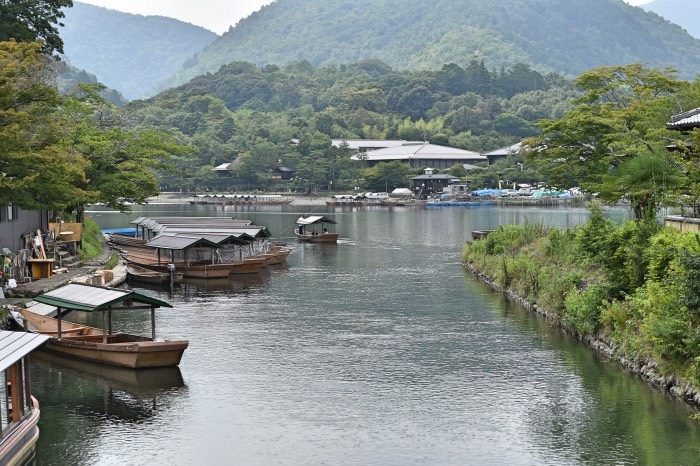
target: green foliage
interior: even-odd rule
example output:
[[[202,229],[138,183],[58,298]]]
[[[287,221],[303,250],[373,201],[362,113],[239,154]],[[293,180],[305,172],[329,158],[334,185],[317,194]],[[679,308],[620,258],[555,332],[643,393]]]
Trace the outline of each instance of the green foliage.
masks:
[[[83,231],[81,241],[81,248],[79,254],[81,261],[88,261],[96,258],[102,253],[103,238],[99,226],[92,220],[86,219],[83,224]]]
[[[363,163],[351,161],[348,153],[330,147],[330,139],[389,138],[430,141],[473,150],[489,150],[514,144],[523,135],[536,135],[535,123],[538,118],[560,116],[564,103],[575,95],[569,84],[560,77],[543,76],[527,67],[516,65],[499,73],[486,70],[476,61],[464,68],[451,63],[439,71],[400,72],[382,63],[375,61],[317,68],[305,63],[293,63],[282,68],[274,66],[258,67],[249,63],[235,62],[224,66],[216,73],[198,77],[182,87],[169,90],[146,102],[134,102],[128,106],[139,127],[178,131],[179,140],[195,148],[194,157],[175,157],[172,169],[161,172],[161,184],[167,189],[293,189],[303,192],[320,189],[351,189],[357,186],[384,188],[384,181],[362,180]],[[460,76],[477,75],[495,82],[502,73],[516,80],[535,80],[538,89],[515,94],[492,83],[485,87],[468,85],[460,81]],[[297,179],[287,184],[272,181],[275,169],[280,165],[296,170]],[[211,170],[217,165],[234,162],[234,177],[216,177]],[[515,168],[526,179],[535,178],[531,171]],[[290,139],[300,139],[300,145],[289,145]]]
[[[671,70],[650,69],[638,64],[597,68],[583,73],[575,82],[583,94],[576,107],[566,112],[563,117],[555,120],[545,119],[538,123],[543,135],[532,140],[529,145],[539,147],[530,156],[552,183],[562,187],[580,186],[592,192],[600,191],[606,200],[614,202],[624,197],[630,198],[637,219],[653,217],[665,194],[682,185],[679,168],[665,155],[667,138],[672,138],[672,132],[665,130],[665,123],[677,103],[673,97],[684,85]]]
[[[120,258],[119,254],[115,253],[117,252],[112,252],[109,259],[108,260],[104,265],[104,269],[108,270],[112,270],[113,269],[118,265]]]
[[[399,161],[388,162],[380,163],[371,168],[365,169],[363,175],[369,188],[373,190],[390,192],[395,189],[405,187],[409,185],[409,179],[413,171],[409,165]]]
[[[0,0],[0,42],[4,41],[15,40],[19,42],[33,42],[38,41],[42,42],[42,51],[49,55],[56,53],[63,53],[63,43],[58,31],[58,27],[63,25],[60,21],[64,16],[63,8],[69,8],[73,6],[72,0]]]
[[[515,226],[501,227],[485,239],[465,246],[464,259],[499,285],[514,291],[560,319],[565,326],[583,336],[606,336],[613,341],[620,355],[632,359],[653,357],[665,372],[672,372],[700,384],[700,241],[696,235],[662,228],[655,224],[644,222],[629,222],[616,226],[605,219],[598,208],[594,208],[590,222],[572,231],[540,231],[534,234],[532,226]]]
[[[567,294],[565,301],[564,321],[583,335],[592,335],[596,333],[600,324],[600,309],[606,297],[608,291],[605,286],[597,284],[593,284],[582,290],[574,289]]]
[[[447,68],[444,74],[445,87],[458,91],[468,81],[478,93],[494,83],[486,79],[484,71],[507,67],[514,63],[527,63],[541,70],[552,70],[572,75],[601,64],[643,62],[656,66],[674,63],[686,76],[694,76],[700,67],[700,45],[684,32],[661,18],[615,0],[500,0],[497,5],[481,0],[441,0],[434,2],[417,2],[409,0],[357,0],[353,2],[342,0],[327,0],[323,2],[282,0],[271,4],[250,16],[198,54],[191,67],[177,74],[177,82],[182,83],[195,76],[218,70],[222,65],[239,60],[254,62],[259,65],[274,64],[283,65],[295,60],[305,60],[314,65],[350,63],[373,57],[402,70],[438,68],[446,63],[467,64],[474,58],[484,57],[485,63],[464,74]],[[515,90],[525,85],[529,91],[542,83],[519,74],[523,79],[511,79],[507,72],[499,73],[497,82],[508,82]]]

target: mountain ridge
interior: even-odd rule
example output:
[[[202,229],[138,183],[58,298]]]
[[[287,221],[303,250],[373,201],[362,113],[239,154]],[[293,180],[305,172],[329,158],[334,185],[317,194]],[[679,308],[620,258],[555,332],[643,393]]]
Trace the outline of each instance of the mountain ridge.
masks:
[[[498,67],[519,62],[527,63],[543,71],[554,71],[572,75],[593,67],[639,61],[651,66],[678,68],[683,76],[692,77],[700,68],[700,41],[691,37],[679,27],[656,15],[618,0],[515,0],[485,5],[479,0],[436,0],[432,2],[400,0],[330,0],[320,3],[309,0],[278,0],[246,18],[187,61],[186,66],[171,79],[169,85],[180,84],[199,74],[217,71],[220,66],[235,61],[247,61],[258,65],[279,64],[305,60],[315,65],[350,63],[368,59],[379,59],[392,66],[404,69],[433,69],[450,62],[463,64],[476,57],[484,59],[488,67]]]
[[[696,0],[655,0],[647,4],[641,5],[644,9],[651,11],[672,22],[684,28],[688,33],[697,38],[700,38],[700,3]]]
[[[78,2],[74,2],[74,7],[65,10],[64,26],[59,30],[64,42],[65,60],[72,65],[93,74],[104,84],[121,92],[128,99],[148,97],[159,91],[158,84],[180,69],[188,58],[218,37],[215,33],[199,26],[163,16],[147,16],[132,14]]]

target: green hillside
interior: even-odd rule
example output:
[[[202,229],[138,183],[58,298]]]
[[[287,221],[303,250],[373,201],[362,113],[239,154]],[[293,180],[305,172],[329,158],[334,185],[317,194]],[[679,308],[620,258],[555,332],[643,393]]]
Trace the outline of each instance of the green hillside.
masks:
[[[700,38],[700,1],[696,0],[656,0],[643,6],[646,10],[653,11],[668,20],[679,25],[684,28],[692,35],[697,38]]]
[[[347,63],[375,57],[399,69],[434,69],[445,63],[465,64],[475,56],[485,61],[488,67],[498,67],[520,62],[531,64],[542,70],[551,70],[573,75],[595,66],[640,61],[655,67],[674,66],[686,77],[694,76],[700,68],[700,41],[691,37],[679,27],[639,8],[630,6],[621,0],[503,0],[486,2],[482,0],[325,0],[321,2],[309,0],[278,0],[245,19],[190,60],[172,82],[181,83],[199,74],[215,71],[223,64],[241,60],[263,65],[269,63],[281,64],[297,60],[307,60],[313,64]]]
[[[74,2],[74,7],[66,10],[65,26],[60,32],[63,39],[66,60],[73,66],[84,69],[97,76],[99,81],[117,90],[130,99],[152,95],[158,90],[157,85],[181,68],[186,59],[214,40],[217,36],[212,32],[200,27],[165,17],[134,15],[85,4]]]

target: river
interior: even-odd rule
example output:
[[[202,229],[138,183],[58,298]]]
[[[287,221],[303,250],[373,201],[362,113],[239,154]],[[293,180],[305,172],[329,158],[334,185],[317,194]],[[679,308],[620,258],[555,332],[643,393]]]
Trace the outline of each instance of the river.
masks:
[[[552,465],[697,464],[700,456],[700,422],[689,419],[695,412],[600,357],[587,347],[551,328],[540,318],[496,294],[462,269],[458,256],[471,230],[525,222],[567,227],[586,221],[586,209],[486,207],[461,209],[359,209],[334,211],[342,240],[335,246],[297,244],[286,266],[246,280],[188,284],[171,294],[148,289],[142,291],[172,302],[175,307],[157,312],[158,337],[191,340],[179,369],[139,374],[42,356],[33,360],[33,385],[42,410],[37,457],[38,465],[114,464],[173,465],[227,464],[462,465],[469,464]],[[95,211],[90,214],[104,227],[119,227],[138,215],[226,215],[253,219],[283,237],[291,236],[293,220],[309,211],[295,205],[248,210],[166,205],[146,207],[127,215]],[[149,335],[149,314],[115,312],[115,329]],[[617,219],[624,217],[624,211],[609,211]],[[325,209],[315,205],[307,209],[318,213]]]

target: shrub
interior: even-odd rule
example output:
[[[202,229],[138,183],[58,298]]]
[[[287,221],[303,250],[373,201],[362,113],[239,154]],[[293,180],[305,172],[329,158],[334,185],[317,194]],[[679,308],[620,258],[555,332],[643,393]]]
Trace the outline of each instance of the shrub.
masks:
[[[99,256],[102,251],[102,235],[99,227],[93,220],[86,220],[83,224],[83,229],[81,243],[81,248],[79,255],[81,260],[91,260]]]
[[[564,322],[570,325],[583,335],[592,335],[596,333],[600,325],[601,317],[601,308],[607,296],[607,288],[599,284],[594,284],[581,291],[576,289],[570,292],[565,299],[564,316]]]

